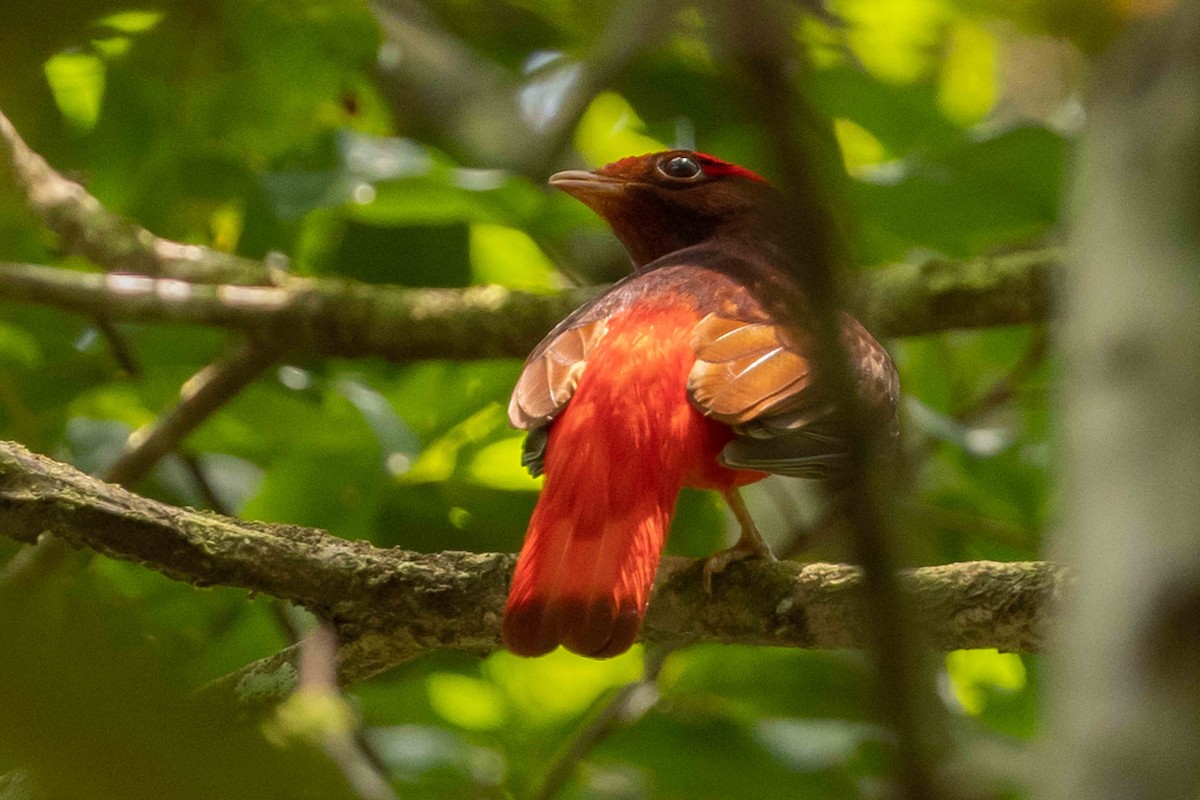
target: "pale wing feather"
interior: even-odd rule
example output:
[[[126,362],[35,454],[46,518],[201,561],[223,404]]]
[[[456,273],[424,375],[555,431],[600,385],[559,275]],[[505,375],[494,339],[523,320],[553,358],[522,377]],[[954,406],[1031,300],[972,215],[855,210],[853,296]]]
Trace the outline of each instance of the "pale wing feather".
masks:
[[[509,422],[516,428],[529,430],[545,424],[565,406],[577,387],[585,367],[587,356],[606,332],[606,319],[597,319],[579,326],[566,329],[533,354],[527,362],[512,395],[509,406]]]
[[[815,383],[809,359],[784,328],[764,320],[746,321],[715,313],[701,319],[692,340],[697,359],[689,377],[689,393],[696,406],[706,415],[731,425],[738,435],[722,452],[721,460],[726,466],[807,478],[828,478],[844,469],[849,457],[834,405]],[[884,440],[895,438],[895,406],[898,395],[895,369],[888,354],[857,321],[847,315],[843,318],[842,339],[857,366],[859,390],[864,402],[882,418],[890,419]]]
[[[794,349],[781,328],[768,322],[749,322],[712,313],[698,323],[691,340],[697,359],[689,375],[688,392],[696,406],[708,416],[734,426],[742,425],[775,409],[788,406],[808,385],[810,372],[807,359]]]

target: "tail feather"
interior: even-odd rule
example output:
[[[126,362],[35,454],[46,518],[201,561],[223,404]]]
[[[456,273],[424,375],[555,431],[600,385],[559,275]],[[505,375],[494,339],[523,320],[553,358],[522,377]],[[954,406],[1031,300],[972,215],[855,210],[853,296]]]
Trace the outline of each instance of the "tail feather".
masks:
[[[582,518],[562,514],[555,507],[553,494],[538,504],[513,581],[503,625],[504,644],[515,653],[527,656],[543,655],[561,644],[577,654],[605,658],[628,650],[638,635],[673,509],[673,495],[664,508],[657,503],[639,502],[607,517],[603,503],[592,507]]]
[[[592,351],[571,401],[549,427],[544,466],[546,483],[531,520],[514,575],[503,623],[504,642],[511,651],[528,656],[545,654],[560,644],[579,654],[605,658],[628,650],[638,635],[678,495],[685,481],[709,486],[709,472],[731,482],[736,474],[717,465],[716,456],[733,435],[728,428],[702,416],[686,399],[687,374],[695,360],[689,335],[698,318],[694,306],[685,304],[637,306],[609,320],[604,337]]]

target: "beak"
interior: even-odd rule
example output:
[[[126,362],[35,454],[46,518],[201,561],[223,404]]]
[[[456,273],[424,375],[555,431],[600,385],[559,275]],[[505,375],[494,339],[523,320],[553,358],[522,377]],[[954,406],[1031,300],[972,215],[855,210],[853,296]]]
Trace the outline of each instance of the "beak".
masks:
[[[587,199],[601,195],[619,192],[628,185],[627,181],[588,171],[578,170],[569,170],[556,173],[550,177],[548,183],[552,186],[586,202]]]

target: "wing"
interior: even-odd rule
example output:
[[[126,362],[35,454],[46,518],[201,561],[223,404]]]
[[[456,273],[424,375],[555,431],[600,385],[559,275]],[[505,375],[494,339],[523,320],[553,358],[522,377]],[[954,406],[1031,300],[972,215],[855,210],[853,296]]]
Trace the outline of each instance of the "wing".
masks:
[[[783,328],[766,320],[752,321],[731,318],[715,312],[704,317],[693,332],[692,344],[697,360],[689,375],[688,389],[691,399],[706,415],[735,427],[794,405],[803,398],[811,383],[809,360]]]
[[[775,324],[756,309],[738,309],[738,317],[728,315],[736,309],[725,308],[702,319],[692,335],[697,359],[689,378],[688,390],[693,403],[702,413],[732,426],[738,435],[723,451],[720,459],[725,466],[807,478],[827,478],[843,469],[849,457],[836,408],[812,366],[813,341],[797,328]],[[854,318],[843,314],[841,337],[856,369],[859,392],[873,418],[882,420],[894,439],[898,384],[892,358]]]
[[[623,278],[594,300],[577,309],[550,332],[528,357],[509,404],[509,419],[512,427],[532,431],[546,425],[563,409],[577,387],[588,355],[605,334],[608,319],[654,292],[693,298],[699,308],[713,305],[715,295],[722,295],[730,308],[745,306],[746,288],[728,276],[697,265],[703,260],[713,260],[713,253],[703,248],[687,248],[658,260],[653,267]]]
[[[535,475],[540,474],[548,440],[547,426],[563,410],[579,384],[589,354],[606,334],[608,319],[649,292],[658,290],[693,297],[698,308],[716,309],[699,321],[690,340],[697,359],[688,377],[688,396],[701,413],[731,426],[738,435],[721,453],[725,466],[802,477],[829,477],[849,459],[837,412],[813,365],[814,342],[795,321],[794,310],[805,302],[790,283],[758,277],[748,263],[733,258],[727,264],[709,254],[683,250],[652,271],[627,277],[593,302],[577,310],[552,330],[527,360],[509,403],[509,419],[514,428],[528,430],[522,462]],[[898,389],[895,368],[888,353],[854,318],[843,314],[841,337],[856,369],[860,396],[888,441],[895,438]]]
[[[582,375],[587,356],[606,332],[606,319],[598,318],[556,328],[529,357],[512,395],[509,406],[509,419],[513,427],[530,431],[543,426],[559,413],[573,394]]]
[[[576,310],[552,330],[529,356],[511,397],[508,411],[510,424],[515,428],[529,431],[524,446],[522,462],[535,476],[541,473],[548,439],[547,426],[564,408],[578,386],[589,355],[606,333],[608,320],[648,294],[657,291],[693,297],[697,286],[709,291],[719,284],[721,292],[739,288],[737,284],[697,267],[685,249],[659,261],[660,266],[651,272],[633,274],[617,282],[598,298]]]
[[[573,394],[583,373],[588,355],[605,333],[606,317],[591,319],[589,315],[573,315],[552,331],[529,357],[511,397],[508,411],[510,424],[516,428],[530,431],[524,442],[521,462],[534,477],[542,473],[548,437],[547,425],[565,406]]]
[[[542,473],[548,439],[548,425],[563,409],[574,393],[582,376],[588,356],[606,332],[608,319],[640,294],[636,275],[631,275],[617,283],[601,296],[577,309],[551,330],[528,357],[510,399],[508,414],[511,427],[529,431],[523,446],[522,463],[534,477]]]

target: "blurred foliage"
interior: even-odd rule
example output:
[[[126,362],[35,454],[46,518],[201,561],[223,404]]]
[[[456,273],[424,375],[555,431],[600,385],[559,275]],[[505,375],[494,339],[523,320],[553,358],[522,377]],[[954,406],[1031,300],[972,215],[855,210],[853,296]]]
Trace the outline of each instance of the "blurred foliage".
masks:
[[[625,257],[595,217],[517,166],[463,153],[440,119],[420,119],[395,102],[378,63],[398,54],[364,0],[57,0],[5,0],[0,11],[0,105],[34,148],[110,206],[163,236],[254,256],[284,253],[293,272],[432,287],[500,283],[535,292],[622,275]],[[1067,0],[831,0],[824,16],[789,7],[796,42],[815,64],[801,86],[840,144],[855,257],[864,268],[933,251],[960,258],[1053,238],[1089,61],[1140,4]],[[21,768],[0,785],[0,797],[15,797],[29,781],[59,797],[339,797],[347,791],[321,753],[236,726],[186,698],[189,691],[287,643],[270,602],[231,590],[194,590],[133,566],[95,558],[24,597],[0,597],[0,771]],[[330,361],[285,364],[235,399],[187,441],[184,455],[167,458],[138,490],[171,502],[324,527],[339,535],[424,550],[517,550],[538,486],[518,466],[519,440],[502,413],[520,365],[514,362],[392,364]],[[861,655],[706,646],[667,655],[655,708],[590,753],[562,796],[575,798],[874,797],[888,738],[870,719],[871,676]],[[912,478],[900,515],[912,563],[1036,558],[1053,499],[1047,393],[1054,365],[1036,354],[1040,330],[963,331],[890,343],[901,370]],[[557,653],[539,660],[438,653],[353,689],[368,739],[403,797],[523,797],[593,711],[641,672],[641,650],[602,664]],[[231,344],[212,330],[117,325],[117,333],[137,361],[135,375],[124,371],[94,320],[0,304],[0,435],[94,471],[112,461],[128,433],[169,407],[183,381]],[[553,164],[595,164],[678,143],[763,169],[767,150],[730,88],[699,11],[681,8],[664,39],[642,51],[588,102]],[[610,23],[610,5],[551,0],[434,3],[423,23],[513,86],[511,113],[529,123],[555,112]],[[1017,752],[1037,733],[1038,659],[983,652],[949,654],[940,681],[958,755],[1001,743]],[[75,267],[5,184],[0,187],[0,258]],[[712,551],[726,534],[726,518],[712,496],[685,492],[670,548],[693,556]],[[785,550],[799,520],[813,516],[786,480],[752,490],[750,501]],[[980,797],[1022,795],[1002,771],[971,775]],[[846,558],[836,540],[801,553],[803,558]],[[456,76],[432,73],[423,78],[432,93]],[[17,549],[0,538],[0,559]]]

